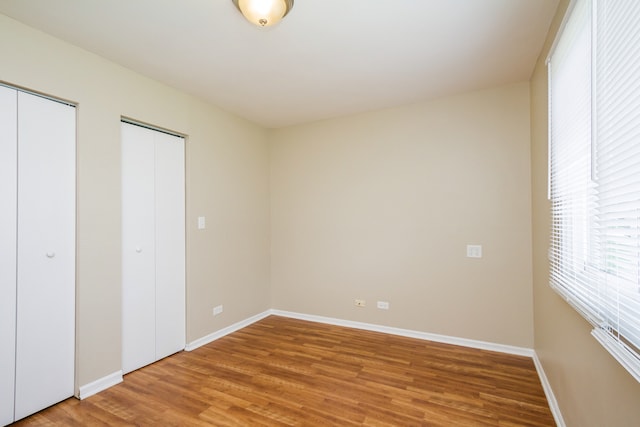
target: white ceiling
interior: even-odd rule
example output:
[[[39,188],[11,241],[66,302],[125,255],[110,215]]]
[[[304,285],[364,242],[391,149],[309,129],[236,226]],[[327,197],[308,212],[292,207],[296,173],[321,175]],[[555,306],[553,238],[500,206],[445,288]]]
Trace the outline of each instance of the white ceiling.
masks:
[[[276,27],[261,29],[246,22],[230,0],[0,0],[1,13],[146,75],[204,99],[226,110],[267,127],[280,127],[359,112],[385,108],[492,86],[527,80],[532,71],[559,0],[297,0],[290,14]]]

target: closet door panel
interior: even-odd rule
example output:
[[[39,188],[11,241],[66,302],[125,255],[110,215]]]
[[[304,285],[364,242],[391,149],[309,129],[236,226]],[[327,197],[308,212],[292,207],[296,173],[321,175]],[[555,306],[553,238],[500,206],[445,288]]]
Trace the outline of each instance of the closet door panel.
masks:
[[[19,419],[73,395],[74,386],[75,306],[75,108],[34,95],[18,92],[18,199],[17,304],[15,418]]]
[[[183,349],[185,345],[185,202],[184,161],[184,138],[157,132],[155,133],[156,164],[156,300],[156,359],[160,359]]]
[[[149,133],[147,129],[122,123],[122,216],[123,322],[123,372],[126,373],[139,368],[155,361],[155,242],[154,181],[155,171],[154,160],[155,154],[153,134]]]
[[[16,291],[17,193],[17,91],[0,85],[0,207],[0,264],[0,344],[0,401],[0,425],[5,425],[13,422],[15,369]]]

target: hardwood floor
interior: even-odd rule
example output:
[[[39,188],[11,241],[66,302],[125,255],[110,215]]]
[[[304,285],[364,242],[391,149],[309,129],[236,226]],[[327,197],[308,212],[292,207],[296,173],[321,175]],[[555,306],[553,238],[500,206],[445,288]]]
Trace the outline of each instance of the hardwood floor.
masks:
[[[555,425],[533,363],[529,358],[280,317],[271,316],[192,352],[182,352],[127,375],[122,383],[82,401],[72,398],[16,423],[15,426],[98,426],[102,425],[171,426],[450,426],[551,426]]]

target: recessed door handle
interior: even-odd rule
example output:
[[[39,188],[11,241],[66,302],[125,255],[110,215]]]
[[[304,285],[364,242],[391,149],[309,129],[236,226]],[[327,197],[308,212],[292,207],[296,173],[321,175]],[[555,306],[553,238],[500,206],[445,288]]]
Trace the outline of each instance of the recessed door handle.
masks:
[[[142,248],[140,247],[136,247],[135,250],[137,253],[141,253],[142,252]]]
[[[53,258],[55,257],[55,253],[53,252],[47,252],[46,255],[48,258]]]

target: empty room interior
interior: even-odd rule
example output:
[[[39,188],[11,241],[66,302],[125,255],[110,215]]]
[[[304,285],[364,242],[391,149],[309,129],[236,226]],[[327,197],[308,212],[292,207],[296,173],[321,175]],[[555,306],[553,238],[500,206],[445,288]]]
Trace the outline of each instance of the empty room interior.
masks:
[[[27,265],[26,248],[45,233],[32,223],[42,216],[71,224],[69,297],[63,315],[72,324],[65,334],[68,385],[62,399],[83,406],[136,381],[133,377],[158,361],[170,384],[176,357],[213,357],[224,343],[244,342],[250,353],[251,338],[268,343],[301,329],[323,345],[344,335],[433,342],[446,354],[452,346],[527,360],[551,413],[550,426],[634,426],[640,423],[640,376],[608,351],[593,326],[564,294],[550,285],[554,224],[549,196],[549,60],[571,13],[588,0],[298,0],[281,2],[289,9],[279,23],[261,21],[256,26],[240,12],[247,2],[233,0],[0,0],[1,141],[17,134],[17,156],[2,148],[2,426],[25,418],[56,402],[29,409],[32,391],[48,380],[47,367],[34,379],[26,362],[45,367],[26,352],[58,349],[57,327],[46,312],[58,304],[58,293],[28,288],[30,280],[48,282],[48,272],[34,280],[31,273],[67,259],[63,251],[44,246],[36,264]],[[437,413],[416,415],[413,423],[376,419],[374,412],[336,414],[333,425],[539,425],[439,418]],[[56,171],[57,153],[26,167],[30,130],[41,127],[43,136],[71,132],[69,165]],[[303,409],[287,418],[254,423],[230,410],[219,425],[314,425],[309,419],[299,422]],[[40,181],[56,186],[59,173],[70,214],[59,214]],[[150,294],[138,294],[136,262],[142,258],[153,269]],[[175,277],[180,287],[159,298],[164,283]],[[149,211],[140,181],[154,193]],[[170,343],[160,343],[162,327],[173,334]],[[147,229],[154,244],[135,240]],[[144,148],[129,150],[129,140],[144,141]],[[146,360],[137,350],[148,343],[151,354]],[[168,223],[177,224],[178,234],[164,234]],[[29,208],[31,192],[44,191]],[[143,310],[151,312],[146,336]],[[38,337],[48,322],[54,332]],[[30,104],[43,118],[31,119]],[[214,383],[209,399],[220,400]]]

